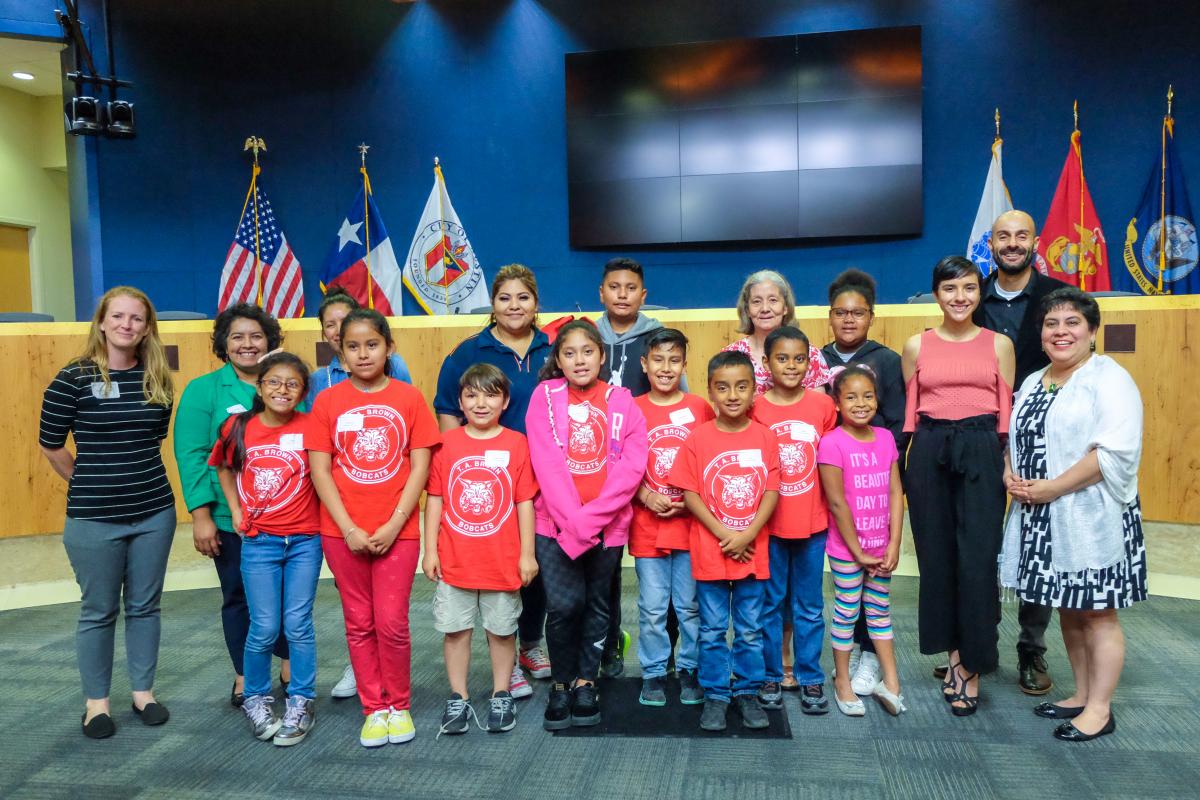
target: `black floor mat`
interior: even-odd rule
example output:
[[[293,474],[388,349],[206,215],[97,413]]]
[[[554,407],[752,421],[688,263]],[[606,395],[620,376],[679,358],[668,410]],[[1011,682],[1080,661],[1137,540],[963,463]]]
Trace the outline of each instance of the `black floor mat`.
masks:
[[[611,680],[603,679],[599,681],[602,715],[602,723],[588,727],[574,727],[554,732],[555,736],[576,737],[590,737],[613,736],[647,738],[690,738],[695,737],[763,739],[791,739],[792,735],[786,710],[773,710],[766,712],[771,724],[765,729],[751,730],[743,727],[735,704],[730,705],[725,732],[708,732],[700,729],[699,724],[703,705],[686,706],[679,703],[679,682],[673,677],[667,677],[668,704],[664,707],[651,707],[642,705],[638,702],[641,686],[641,677],[627,677]]]

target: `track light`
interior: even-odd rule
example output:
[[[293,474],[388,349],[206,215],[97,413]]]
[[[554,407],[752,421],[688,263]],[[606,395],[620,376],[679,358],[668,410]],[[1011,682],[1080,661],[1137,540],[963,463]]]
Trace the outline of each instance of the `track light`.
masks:
[[[65,117],[67,132],[77,135],[97,135],[103,130],[104,124],[102,107],[94,97],[84,96],[78,96],[69,100],[65,105]]]
[[[112,100],[107,103],[107,123],[106,134],[111,138],[131,138],[135,137],[134,106],[132,102],[121,100]]]

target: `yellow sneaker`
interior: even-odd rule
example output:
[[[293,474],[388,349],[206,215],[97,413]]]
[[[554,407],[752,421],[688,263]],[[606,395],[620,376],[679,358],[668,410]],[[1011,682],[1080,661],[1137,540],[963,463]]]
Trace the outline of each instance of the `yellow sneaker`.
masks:
[[[387,716],[387,741],[394,744],[403,743],[410,741],[415,738],[416,733],[415,728],[410,712],[406,709],[398,709],[392,708]]]
[[[386,709],[381,709],[367,716],[360,731],[360,743],[365,747],[378,747],[386,744],[390,741],[389,730],[389,719],[390,711]]]

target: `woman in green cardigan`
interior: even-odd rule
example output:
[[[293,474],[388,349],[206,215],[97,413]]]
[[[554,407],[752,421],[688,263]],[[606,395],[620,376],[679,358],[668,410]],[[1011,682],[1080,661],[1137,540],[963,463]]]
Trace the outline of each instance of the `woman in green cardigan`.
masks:
[[[188,383],[178,403],[174,433],[174,450],[186,505],[193,518],[193,534],[195,550],[214,560],[223,596],[221,615],[225,642],[236,674],[229,702],[239,708],[243,699],[243,656],[249,624],[249,613],[240,570],[241,537],[234,532],[231,514],[219,484],[216,469],[208,465],[209,454],[227,417],[250,409],[255,393],[260,359],[282,344],[282,332],[276,319],[255,305],[239,304],[227,308],[216,317],[212,339],[212,351],[226,365]],[[285,685],[289,677],[288,646],[282,632],[273,652],[282,659],[281,679]]]

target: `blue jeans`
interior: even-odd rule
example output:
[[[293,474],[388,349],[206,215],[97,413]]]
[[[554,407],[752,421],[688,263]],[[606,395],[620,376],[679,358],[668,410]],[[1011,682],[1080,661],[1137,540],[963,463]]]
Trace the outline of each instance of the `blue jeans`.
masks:
[[[245,696],[268,695],[271,691],[271,657],[281,626],[290,646],[291,678],[288,695],[315,698],[316,663],[315,633],[312,615],[318,579],[322,564],[322,549],[319,534],[281,536],[261,533],[244,539],[241,554],[241,569],[250,616],[250,625],[245,644],[244,658]]]
[[[784,606],[790,595],[793,629],[794,675],[800,685],[824,684],[825,677],[820,662],[825,633],[823,597],[823,570],[827,532],[821,531],[806,539],[785,539],[772,536],[769,540],[770,577],[767,581],[762,619],[766,682],[781,682],[783,673],[782,657]]]
[[[668,609],[673,603],[679,622],[679,638],[676,665],[678,669],[696,670],[698,662],[699,621],[695,581],[692,576],[690,554],[687,550],[677,550],[661,557],[635,559],[635,568],[639,583],[638,607],[639,618],[638,655],[643,678],[664,677],[671,652],[671,645],[667,630]]]
[[[764,681],[763,642],[760,619],[766,582],[748,577],[733,581],[696,581],[700,621],[699,681],[705,692],[706,699],[729,703],[731,696],[755,694]],[[726,641],[731,615],[734,633],[732,649]],[[732,672],[732,692],[730,677]]]

